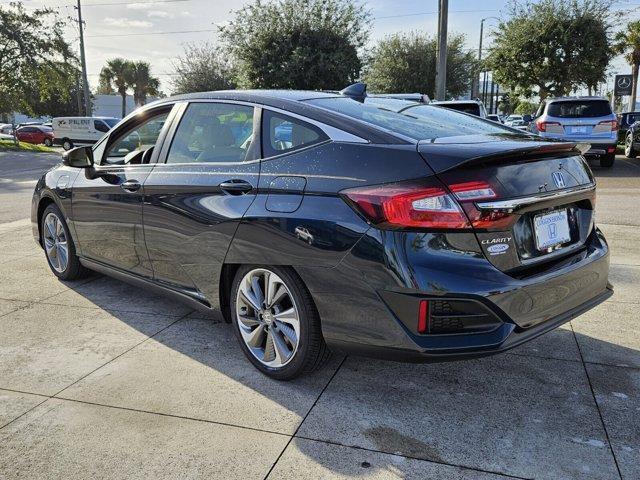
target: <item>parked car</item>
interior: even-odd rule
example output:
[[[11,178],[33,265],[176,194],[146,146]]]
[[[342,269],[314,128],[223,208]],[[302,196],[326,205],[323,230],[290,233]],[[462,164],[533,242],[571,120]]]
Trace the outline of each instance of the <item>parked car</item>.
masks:
[[[461,112],[474,115],[483,118],[487,118],[487,113],[484,104],[479,100],[454,100],[450,101],[432,101],[431,104],[434,105],[447,108]]]
[[[640,120],[640,112],[625,112],[620,114],[616,115],[618,120],[618,143],[622,143],[625,141],[627,132],[630,126],[636,122]]]
[[[244,354],[257,369],[273,378],[288,379],[319,367],[333,350],[400,360],[429,362],[470,358],[502,352],[553,329],[603,301],[612,293],[608,284],[609,252],[602,233],[594,225],[595,181],[575,142],[551,142],[450,109],[403,100],[311,91],[238,91],[186,94],[153,102],[126,118],[95,145],[65,151],[62,163],[42,176],[34,191],[31,213],[34,237],[43,248],[51,271],[62,280],[75,280],[92,269],[171,296],[204,311],[220,310],[232,326]],[[145,130],[156,132],[143,143],[133,141]]]
[[[535,127],[535,133],[544,138],[550,138],[590,144],[590,149],[584,154],[588,158],[594,158],[598,159],[602,167],[613,167],[617,142],[618,122],[609,102],[605,97],[563,97],[548,99],[540,107],[536,116]]]
[[[501,118],[500,115],[496,114],[488,114],[486,118],[489,120],[499,123],[503,123]]]
[[[525,132],[529,131],[529,123],[528,123],[524,120],[513,120],[506,126],[509,126],[518,130],[525,131]]]
[[[119,119],[111,117],[60,117],[52,119],[52,123],[56,138],[56,144],[61,145],[64,150],[69,150],[76,145],[93,145],[118,123]]]
[[[54,141],[54,133],[51,128],[40,125],[34,125],[32,126],[23,126],[16,129],[16,137],[19,141],[34,144],[43,144],[49,147],[53,145]]]
[[[11,124],[0,124],[0,134],[11,135],[13,135],[13,125]]]
[[[636,158],[640,151],[640,122],[635,122],[629,126],[628,126],[624,142],[624,153],[627,158]]]

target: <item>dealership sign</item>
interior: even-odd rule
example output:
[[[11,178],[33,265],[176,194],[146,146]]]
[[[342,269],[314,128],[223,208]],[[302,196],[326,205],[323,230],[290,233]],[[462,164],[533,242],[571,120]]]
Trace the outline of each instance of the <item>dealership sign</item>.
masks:
[[[631,95],[632,91],[632,87],[633,79],[632,75],[628,74],[623,75],[616,75],[615,77],[614,96],[620,96]]]

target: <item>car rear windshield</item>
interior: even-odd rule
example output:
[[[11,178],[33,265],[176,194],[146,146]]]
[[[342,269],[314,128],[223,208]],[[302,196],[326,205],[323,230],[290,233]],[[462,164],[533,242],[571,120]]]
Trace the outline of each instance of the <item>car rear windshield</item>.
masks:
[[[401,100],[377,98],[373,97],[367,98],[363,102],[346,97],[333,97],[307,100],[313,105],[337,112],[411,138],[415,140],[424,140],[463,135],[507,133],[513,133],[514,131],[491,121],[439,107]]]
[[[554,117],[565,118],[600,117],[611,115],[612,111],[609,102],[605,100],[572,100],[570,101],[565,101],[553,102],[548,105],[547,111],[547,115]]]

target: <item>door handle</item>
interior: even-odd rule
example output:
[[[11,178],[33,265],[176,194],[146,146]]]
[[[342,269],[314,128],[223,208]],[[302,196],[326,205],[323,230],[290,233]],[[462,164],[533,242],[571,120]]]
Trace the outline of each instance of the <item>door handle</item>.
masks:
[[[233,194],[243,194],[248,192],[252,190],[253,186],[249,182],[239,179],[236,179],[223,182],[219,185],[220,189],[228,193]]]
[[[121,188],[129,192],[135,192],[141,188],[141,184],[136,180],[128,180],[119,185]]]

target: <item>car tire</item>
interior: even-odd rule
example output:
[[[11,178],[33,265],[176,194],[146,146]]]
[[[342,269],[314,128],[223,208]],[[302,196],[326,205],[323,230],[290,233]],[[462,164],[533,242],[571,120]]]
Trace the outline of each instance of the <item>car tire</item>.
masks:
[[[69,281],[86,277],[91,272],[81,264],[76,252],[74,243],[63,215],[57,205],[51,204],[44,211],[41,218],[40,229],[41,241],[49,266],[54,274],[60,279]]]
[[[322,335],[319,315],[310,294],[300,278],[294,271],[282,267],[260,266],[243,266],[237,271],[231,290],[231,315],[235,334],[245,355],[256,368],[267,376],[279,380],[290,380],[300,375],[314,371],[325,363],[331,355]],[[265,286],[268,281],[271,286],[270,293]]]
[[[62,142],[62,146],[65,151],[71,150],[74,147],[73,142],[72,142],[68,139],[64,138]]]
[[[628,133],[625,138],[625,156],[628,158],[636,158],[638,152],[634,149],[633,144],[633,138],[632,133]]]
[[[606,168],[610,168],[614,165],[615,159],[615,153],[611,154],[608,154],[603,157],[600,158],[600,166]]]
[[[47,147],[51,147],[52,145],[53,144],[51,139],[47,138],[45,138],[43,144]]]

